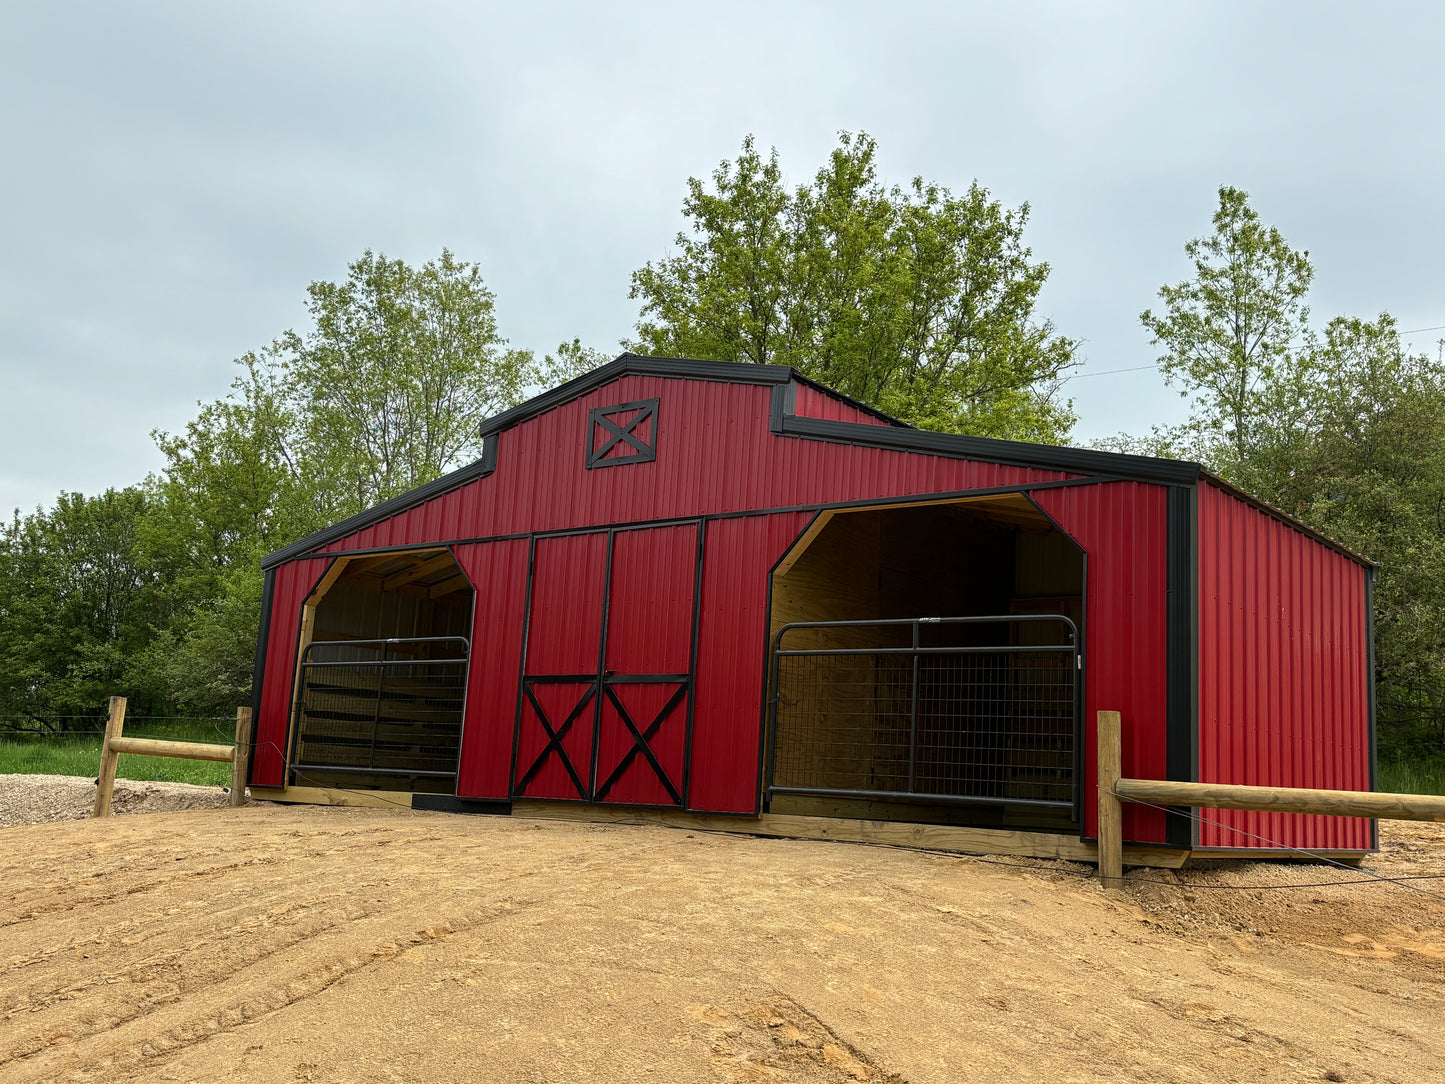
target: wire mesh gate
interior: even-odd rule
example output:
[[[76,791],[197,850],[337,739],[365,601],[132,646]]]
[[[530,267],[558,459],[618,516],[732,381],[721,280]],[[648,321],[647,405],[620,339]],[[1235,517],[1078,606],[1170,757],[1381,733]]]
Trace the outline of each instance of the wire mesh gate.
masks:
[[[1081,660],[1076,626],[1062,614],[1005,616],[799,623],[784,625],[775,638],[772,656],[771,751],[768,768],[768,793],[937,802],[1045,806],[1079,811]]]
[[[469,642],[461,637],[312,642],[302,655],[292,769],[298,773],[338,773],[430,779],[455,778],[459,758]]]

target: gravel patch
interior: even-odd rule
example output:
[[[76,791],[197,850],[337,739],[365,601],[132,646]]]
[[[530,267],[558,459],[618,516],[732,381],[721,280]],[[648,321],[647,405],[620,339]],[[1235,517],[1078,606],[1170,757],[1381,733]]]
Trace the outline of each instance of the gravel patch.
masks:
[[[97,782],[91,777],[7,774],[0,776],[0,828],[39,823],[83,819],[92,814]],[[138,813],[169,812],[225,806],[229,797],[227,788],[179,783],[116,779],[110,810],[117,815]]]

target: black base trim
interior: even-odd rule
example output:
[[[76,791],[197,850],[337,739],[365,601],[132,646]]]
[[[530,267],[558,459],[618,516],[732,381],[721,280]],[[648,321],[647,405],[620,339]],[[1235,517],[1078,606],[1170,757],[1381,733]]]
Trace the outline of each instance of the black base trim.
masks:
[[[453,813],[485,815],[511,815],[511,802],[507,800],[476,799],[445,795],[427,794],[413,794],[412,809]]]

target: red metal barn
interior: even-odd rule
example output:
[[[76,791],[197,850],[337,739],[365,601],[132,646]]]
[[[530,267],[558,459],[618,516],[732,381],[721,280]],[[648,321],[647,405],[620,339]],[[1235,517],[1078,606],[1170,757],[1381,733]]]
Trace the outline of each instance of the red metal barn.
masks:
[[[1093,719],[1100,708],[1123,712],[1126,777],[1369,790],[1374,774],[1369,563],[1187,462],[921,432],[782,368],[626,356],[487,422],[480,461],[268,556],[257,668],[251,784],[301,799],[312,788],[384,791],[430,808],[498,808],[517,801],[569,802],[756,817],[764,812],[1094,837]],[[1369,820],[1203,811],[1206,819],[1128,805],[1125,837],[1141,845],[1200,853],[1288,846],[1357,853],[1373,846]]]

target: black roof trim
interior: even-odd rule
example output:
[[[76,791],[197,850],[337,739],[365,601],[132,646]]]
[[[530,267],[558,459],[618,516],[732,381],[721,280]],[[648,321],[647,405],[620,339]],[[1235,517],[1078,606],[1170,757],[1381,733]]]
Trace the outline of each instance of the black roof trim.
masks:
[[[735,383],[766,385],[786,384],[798,375],[790,367],[652,357],[623,353],[611,362],[546,392],[482,423],[481,432],[486,435],[500,432],[585,394],[623,375],[636,374],[690,378]]]
[[[417,488],[390,499],[268,554],[261,560],[263,571],[327,545],[374,523],[398,514],[451,490],[493,473],[496,469],[498,437],[493,433],[484,438],[482,458]]]
[[[1089,475],[1109,475],[1126,479],[1169,484],[1195,484],[1202,469],[1198,463],[1078,448],[1045,445],[911,429],[896,429],[858,423],[785,416],[780,433],[787,435],[1005,464]]]

